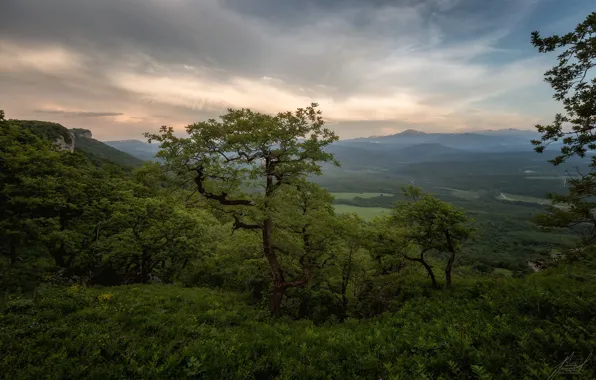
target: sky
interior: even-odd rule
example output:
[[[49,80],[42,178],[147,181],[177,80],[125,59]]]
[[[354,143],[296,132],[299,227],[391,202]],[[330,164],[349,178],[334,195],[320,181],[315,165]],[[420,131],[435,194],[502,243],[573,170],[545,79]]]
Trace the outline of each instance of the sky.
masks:
[[[543,72],[556,63],[556,57],[537,53],[530,43],[530,33],[537,29],[544,35],[569,32],[596,8],[592,0],[91,0],[0,0],[0,106],[9,118],[56,121],[69,128],[90,128],[99,140],[142,139],[142,133],[167,124],[182,132],[185,125],[223,114],[227,108],[246,108],[272,114],[318,103],[329,126],[343,138],[393,134],[409,128],[429,132],[453,132],[508,128],[531,129],[537,123],[549,122],[560,107],[552,99],[552,90],[543,80]]]

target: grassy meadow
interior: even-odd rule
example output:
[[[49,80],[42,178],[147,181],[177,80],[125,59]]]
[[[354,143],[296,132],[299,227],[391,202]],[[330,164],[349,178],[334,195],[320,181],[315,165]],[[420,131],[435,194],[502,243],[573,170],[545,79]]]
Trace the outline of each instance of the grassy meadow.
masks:
[[[390,209],[378,207],[364,207],[356,206],[341,204],[335,204],[334,207],[336,212],[340,214],[343,213],[354,213],[358,215],[364,219],[369,220],[377,216],[379,216],[390,211]]]
[[[337,199],[352,200],[356,198],[363,198],[365,199],[385,196],[388,197],[392,197],[393,195],[394,194],[383,193],[361,192],[362,193],[352,192],[333,192],[332,194],[336,200]]]

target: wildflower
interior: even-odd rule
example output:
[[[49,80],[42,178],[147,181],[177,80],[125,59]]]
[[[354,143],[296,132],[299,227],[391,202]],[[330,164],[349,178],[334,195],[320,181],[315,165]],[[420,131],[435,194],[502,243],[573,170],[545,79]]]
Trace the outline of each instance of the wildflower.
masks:
[[[74,283],[76,284],[74,284],[67,288],[67,290],[66,290],[69,295],[71,295],[75,294],[80,293],[81,289],[81,285]]]
[[[111,293],[105,293],[100,295],[96,298],[101,302],[109,302],[113,298],[113,294]]]

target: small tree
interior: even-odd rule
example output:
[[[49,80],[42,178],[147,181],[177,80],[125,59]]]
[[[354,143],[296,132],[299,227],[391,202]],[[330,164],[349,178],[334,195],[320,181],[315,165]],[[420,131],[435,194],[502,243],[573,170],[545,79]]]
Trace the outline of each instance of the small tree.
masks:
[[[560,154],[550,162],[557,166],[573,156],[585,157],[588,151],[596,150],[596,83],[594,67],[596,67],[596,12],[592,12],[574,31],[560,36],[541,37],[538,31],[532,33],[532,43],[540,53],[548,53],[563,49],[558,56],[558,64],[545,73],[545,79],[554,90],[554,99],[562,103],[566,114],[556,114],[553,123],[549,125],[536,125],[537,130],[543,136],[538,140],[534,140],[535,150],[540,153],[552,142],[562,142]],[[548,195],[554,204],[546,213],[538,218],[539,224],[546,227],[580,227],[584,233],[584,243],[593,244],[596,237],[596,217],[594,213],[596,190],[596,156],[592,156],[589,172],[572,177],[568,181],[569,193],[565,195]],[[567,205],[565,209],[554,207],[558,204]]]
[[[327,190],[305,180],[300,180],[291,185],[284,185],[272,201],[272,209],[276,222],[274,232],[274,249],[284,255],[284,265],[286,274],[289,274],[298,287],[311,282],[314,270],[319,270],[328,265],[333,258],[332,249],[336,244],[338,239],[335,228],[336,219],[332,203],[332,197]]]
[[[113,213],[103,229],[103,235],[97,246],[102,254],[101,258],[104,263],[118,269],[128,282],[147,282],[155,277],[168,282],[176,278],[189,262],[211,253],[215,246],[214,241],[215,237],[210,230],[216,230],[219,223],[213,216],[203,210],[188,209],[176,203],[174,199],[165,198],[130,198],[115,204]]]
[[[280,113],[274,116],[255,112],[248,109],[231,110],[217,120],[213,119],[190,125],[186,128],[187,138],[176,137],[172,128],[162,127],[159,134],[146,134],[147,139],[159,141],[162,149],[157,155],[165,161],[165,168],[174,173],[185,183],[193,182],[196,191],[209,201],[213,208],[230,216],[234,221],[234,229],[244,229],[258,231],[261,235],[263,254],[268,263],[272,281],[272,290],[270,300],[270,311],[278,316],[286,288],[304,285],[305,279],[288,281],[279,258],[280,250],[275,248],[274,237],[277,222],[274,200],[283,185],[292,186],[309,175],[321,173],[321,162],[335,162],[333,155],[324,151],[324,147],[337,140],[337,135],[324,127],[324,121],[315,103],[306,108],[300,108],[293,112]]]
[[[381,215],[368,222],[364,232],[366,236],[365,242],[367,250],[374,265],[376,275],[388,275],[392,273],[399,272],[404,266],[404,260],[403,255],[408,246],[407,242],[400,233],[400,229],[396,228],[394,221],[390,215]]]
[[[357,214],[342,214],[337,216],[331,226],[334,230],[333,233],[336,239],[336,243],[333,249],[332,264],[323,275],[323,281],[331,293],[335,295],[341,307],[341,318],[345,319],[348,315],[350,303],[350,292],[354,297],[360,290],[361,278],[357,277],[366,271],[367,255],[365,248],[364,222]]]
[[[460,246],[471,235],[471,229],[467,226],[468,220],[463,211],[446,202],[437,199],[431,195],[423,193],[420,189],[410,185],[403,190],[407,201],[398,203],[392,211],[392,222],[400,228],[400,233],[406,242],[416,249],[418,256],[412,256],[407,248],[403,250],[403,257],[407,260],[420,263],[425,269],[431,279],[433,287],[439,288],[432,267],[425,256],[429,252],[446,253],[448,257],[445,269],[445,286],[449,287],[452,282],[452,271],[455,258]]]

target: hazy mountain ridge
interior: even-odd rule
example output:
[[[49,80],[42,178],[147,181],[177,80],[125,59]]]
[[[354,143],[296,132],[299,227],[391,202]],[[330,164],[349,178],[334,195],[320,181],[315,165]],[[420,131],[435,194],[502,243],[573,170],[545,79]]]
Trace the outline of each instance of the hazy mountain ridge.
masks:
[[[146,161],[153,160],[156,154],[160,149],[158,144],[151,144],[138,140],[132,139],[127,140],[104,141],[104,143],[114,148],[127,153],[141,160]]]
[[[387,169],[391,169],[398,165],[409,163],[444,161],[482,161],[503,159],[508,160],[516,153],[527,153],[517,157],[522,157],[524,162],[528,162],[536,158],[546,160],[545,156],[539,157],[533,150],[532,140],[538,137],[537,133],[530,130],[508,129],[504,130],[491,130],[472,132],[450,133],[427,133],[415,130],[408,130],[391,135],[341,140],[331,145],[328,150],[336,155],[337,159],[342,163],[342,167],[348,170],[374,167]],[[558,149],[553,145],[551,152]]]
[[[363,143],[386,144],[398,146],[403,146],[420,144],[437,143],[451,148],[478,151],[521,151],[531,149],[531,140],[538,137],[538,133],[528,130],[520,130],[511,129],[507,130],[497,131],[486,130],[488,131],[452,133],[425,133],[420,131],[410,130],[391,135],[342,140],[337,144],[346,144],[350,145]]]
[[[534,131],[513,129],[455,133],[427,133],[411,129],[392,135],[341,140],[330,145],[327,150],[334,154],[341,163],[343,168],[348,170],[369,167],[391,168],[396,164],[439,161],[453,161],[509,159],[510,155],[517,152],[525,152],[529,153],[518,156],[530,162],[533,158],[545,159],[534,154],[531,142],[537,135]],[[159,145],[132,139],[123,140],[105,141],[104,143],[144,161],[153,160],[159,149]]]
[[[412,129],[391,135],[341,140],[329,146],[327,150],[334,154],[344,170],[358,170],[371,167],[391,169],[396,165],[415,163],[442,161],[456,162],[469,161],[485,161],[501,160],[512,161],[514,156],[524,162],[530,162],[534,159],[546,159],[533,154],[531,142],[537,136],[536,132],[529,130],[512,129],[454,133],[427,133]],[[134,139],[103,141],[93,140],[91,131],[80,129],[68,129],[57,123],[18,120],[19,124],[55,141],[60,135],[68,143],[74,132],[76,148],[104,159],[128,166],[138,166],[143,161],[155,160],[155,156],[159,150],[159,145]],[[514,155],[521,152],[526,152],[529,154]]]

